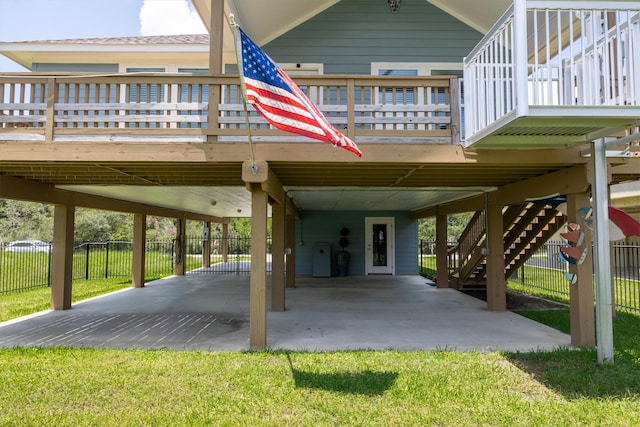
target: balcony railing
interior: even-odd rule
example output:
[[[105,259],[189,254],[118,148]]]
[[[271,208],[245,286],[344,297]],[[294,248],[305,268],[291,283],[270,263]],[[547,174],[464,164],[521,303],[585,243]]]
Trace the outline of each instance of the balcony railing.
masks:
[[[584,119],[582,125],[589,122],[588,118],[603,118],[601,125],[585,126],[587,132],[595,132],[594,127],[622,127],[631,124],[640,104],[640,10],[640,1],[548,1],[514,0],[514,3],[465,60],[466,112],[465,121],[468,144],[475,143],[506,123],[527,116],[552,116]],[[544,135],[544,131],[535,129],[537,122],[527,130],[533,135]],[[574,124],[564,123],[567,127],[552,132],[559,136]],[[626,114],[631,121],[619,123]],[[562,124],[556,123],[555,127],[560,128]]]
[[[226,142],[247,141],[246,121],[237,76],[169,75],[162,74],[94,76],[78,75],[53,76],[34,74],[0,76],[0,140],[10,141],[83,142],[169,141],[174,142],[213,141]],[[332,124],[357,142],[424,143],[458,143],[460,117],[459,84],[457,77],[410,77],[396,78],[365,76],[324,76],[311,78],[296,78],[297,83],[318,106]],[[249,106],[249,121],[254,141],[286,142],[306,139],[273,128]]]

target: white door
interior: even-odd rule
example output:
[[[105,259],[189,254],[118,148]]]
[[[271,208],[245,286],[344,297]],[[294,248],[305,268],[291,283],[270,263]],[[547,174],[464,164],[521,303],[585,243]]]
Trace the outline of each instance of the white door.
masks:
[[[382,217],[376,218],[368,216],[365,220],[366,240],[365,238],[366,252],[366,274],[387,274],[391,275],[395,274],[394,233],[394,217]]]

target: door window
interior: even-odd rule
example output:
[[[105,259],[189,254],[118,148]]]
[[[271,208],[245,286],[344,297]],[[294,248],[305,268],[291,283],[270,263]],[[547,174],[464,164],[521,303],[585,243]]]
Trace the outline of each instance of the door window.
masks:
[[[373,242],[373,266],[387,266],[387,224],[373,224],[372,230],[373,234],[372,238]]]

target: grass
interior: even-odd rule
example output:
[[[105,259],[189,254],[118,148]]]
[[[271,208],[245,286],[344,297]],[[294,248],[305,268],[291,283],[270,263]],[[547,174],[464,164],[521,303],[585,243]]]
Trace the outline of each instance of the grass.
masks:
[[[550,269],[527,266],[525,268],[526,283],[522,284],[521,280],[509,280],[508,285],[509,289],[524,293],[531,294],[543,298],[563,303],[568,304],[569,298],[570,284],[564,276],[564,272]],[[617,310],[630,312],[640,313],[640,282],[632,279],[615,277],[614,282],[614,302]]]
[[[567,294],[555,292],[546,288],[539,287],[535,287],[525,284],[523,285],[520,281],[509,280],[507,284],[508,289],[518,292],[536,296],[542,298],[566,304],[568,304],[569,300],[569,295]],[[568,281],[567,283],[567,291],[568,293]]]
[[[561,349],[550,352],[458,352],[447,350],[429,352],[369,351],[333,352],[286,352],[282,351],[228,352],[70,348],[16,348],[0,350],[0,425],[22,426],[41,425],[72,426],[114,425],[131,426],[267,425],[334,426],[440,425],[445,426],[482,425],[584,426],[599,425],[635,426],[640,416],[640,316],[619,312],[614,320],[615,365],[598,366],[596,349]],[[0,318],[15,317],[15,309],[34,312],[49,307],[49,288],[44,288],[0,297]],[[74,301],[130,286],[130,279],[111,279],[74,283]],[[554,310],[518,313],[565,332],[569,331],[569,310]]]
[[[638,360],[623,356],[612,366],[598,366],[592,350],[561,350],[553,352],[513,353],[360,351],[316,353],[300,352],[230,352],[105,350],[62,348],[0,349],[0,407],[0,425],[170,425],[174,426],[201,425],[493,425],[633,425],[640,418]]]
[[[600,402],[624,403],[634,401],[637,409],[629,413],[629,418],[620,425],[637,425],[640,417],[637,412],[640,408],[640,336],[637,332],[640,327],[640,319],[637,315],[619,312],[614,319],[614,364],[605,366],[597,365],[597,349],[567,349],[550,352],[525,353],[509,355],[509,359],[518,367],[549,388],[574,401],[586,401],[596,409]],[[524,316],[556,328],[565,332],[569,332],[569,310],[555,310],[546,312],[519,312]],[[606,423],[610,425],[618,425],[616,422]]]
[[[51,304],[51,288],[45,287],[20,292],[16,292],[0,295],[0,322],[41,311],[49,309]],[[122,289],[127,288],[131,286],[131,278],[109,278],[111,279],[89,280],[78,280],[73,282],[73,286],[72,297],[74,302]],[[159,276],[152,279],[146,280],[154,280],[160,278]]]
[[[561,349],[550,352],[498,352],[412,351],[287,352],[283,351],[227,352],[69,348],[24,348],[0,349],[0,425],[24,426],[35,425],[77,426],[104,425],[138,426],[143,425],[191,426],[196,425],[298,425],[305,426],[344,425],[354,426],[399,425],[536,425],[573,426],[602,425],[633,426],[640,417],[640,317],[620,312],[614,320],[615,365],[599,366],[595,349]],[[535,320],[568,332],[569,310],[519,312]]]

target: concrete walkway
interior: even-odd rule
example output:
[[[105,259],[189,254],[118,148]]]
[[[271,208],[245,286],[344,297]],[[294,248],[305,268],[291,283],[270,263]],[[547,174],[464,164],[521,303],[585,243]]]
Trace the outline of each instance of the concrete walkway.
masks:
[[[523,351],[570,346],[570,336],[510,312],[491,312],[486,309],[486,303],[452,289],[437,289],[418,276],[352,276],[336,278],[297,278],[297,288],[286,290],[286,312],[268,314],[267,346],[274,349],[309,350],[380,349],[423,350],[445,349],[486,351],[493,350]],[[80,346],[118,348],[156,348],[222,350],[245,350],[249,348],[249,277],[234,275],[189,275],[169,278],[150,283],[143,289],[129,289],[75,304],[67,311],[50,311],[0,324],[0,346]]]

